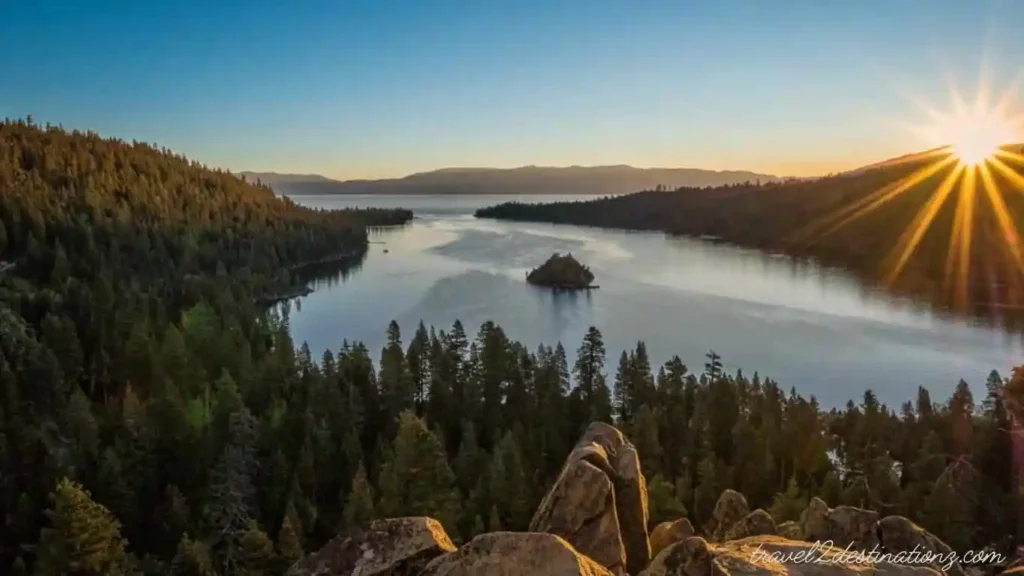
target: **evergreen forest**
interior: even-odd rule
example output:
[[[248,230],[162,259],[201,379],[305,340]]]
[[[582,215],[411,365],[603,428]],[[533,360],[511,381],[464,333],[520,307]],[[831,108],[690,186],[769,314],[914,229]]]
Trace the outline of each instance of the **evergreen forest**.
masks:
[[[301,287],[305,265],[347,264],[365,254],[367,227],[407,223],[408,211],[316,211],[275,196],[270,189],[154,146],[36,124],[29,119],[0,123],[0,507],[0,572],[7,574],[113,574],[236,575],[277,574],[337,534],[379,517],[427,515],[438,519],[456,540],[490,530],[523,530],[583,428],[595,419],[621,426],[639,450],[649,489],[651,524],[687,515],[698,527],[707,521],[722,489],[734,488],[781,521],[797,519],[811,496],[910,517],[960,551],[993,546],[1007,553],[1024,537],[1020,460],[1014,466],[1014,423],[1023,421],[1024,371],[992,375],[973,389],[961,381],[949,398],[931,398],[927,387],[953,383],[922,382],[917,396],[900,406],[885,406],[868,390],[841,408],[828,408],[756,372],[725,373],[720,355],[708,351],[706,365],[687,367],[678,358],[650,359],[643,341],[617,359],[607,359],[600,331],[592,327],[580,343],[549,343],[533,349],[511,340],[491,321],[471,333],[458,321],[449,327],[388,325],[383,350],[345,341],[319,356],[291,340],[287,307],[264,304]]]

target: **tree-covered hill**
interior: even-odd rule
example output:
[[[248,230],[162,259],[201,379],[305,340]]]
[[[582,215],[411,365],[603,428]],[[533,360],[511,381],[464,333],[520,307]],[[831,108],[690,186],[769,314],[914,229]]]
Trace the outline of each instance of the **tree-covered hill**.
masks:
[[[478,217],[661,231],[692,236],[713,236],[731,243],[799,257],[812,257],[828,265],[849,269],[866,281],[929,301],[940,308],[979,313],[1014,313],[1007,319],[1018,323],[1024,315],[1024,263],[1019,236],[1024,230],[1024,157],[1016,147],[1009,147],[999,161],[980,168],[963,168],[947,153],[933,151],[848,174],[810,180],[710,188],[682,188],[668,192],[645,192],[587,201],[540,204],[509,203],[477,210]],[[955,172],[957,179],[944,197],[943,182]],[[956,237],[970,237],[970,242],[959,242]],[[967,234],[958,233],[965,221]],[[899,264],[905,250],[910,256]]]
[[[21,530],[37,531],[55,473],[82,477],[117,456],[119,466],[129,464],[114,444],[123,442],[107,411],[125,401],[146,401],[181,386],[195,387],[265,355],[272,338],[255,301],[296,287],[296,267],[330,260],[359,258],[366,250],[366,226],[405,223],[412,215],[407,211],[315,211],[275,197],[271,190],[151,145],[102,138],[95,134],[8,120],[0,124],[0,353],[0,505],[7,512],[0,553],[0,566],[8,566],[22,544],[32,543]],[[87,451],[72,445],[83,420],[98,435]],[[206,365],[182,360],[183,350],[202,341]],[[229,334],[218,346],[210,347],[209,332]],[[156,350],[167,352],[173,359],[158,362]]]

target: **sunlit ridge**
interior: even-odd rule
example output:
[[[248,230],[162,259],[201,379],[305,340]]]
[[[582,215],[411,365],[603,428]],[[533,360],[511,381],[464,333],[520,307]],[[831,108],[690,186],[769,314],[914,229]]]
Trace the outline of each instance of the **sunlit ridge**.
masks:
[[[1011,306],[1024,308],[1024,250],[1014,217],[1007,205],[1008,196],[1024,195],[1024,156],[1007,145],[1024,141],[1024,113],[1010,111],[1016,94],[1012,85],[993,105],[989,104],[989,88],[983,85],[978,90],[974,104],[968,106],[955,88],[951,88],[952,104],[950,112],[941,112],[929,107],[922,109],[931,122],[913,129],[930,144],[941,147],[921,157],[922,164],[914,171],[808,224],[793,236],[797,243],[813,243],[866,216],[912,190],[923,192],[923,186],[933,187],[901,231],[889,254],[880,264],[879,279],[890,286],[898,283],[944,206],[952,202],[952,220],[941,287],[951,308],[964,311],[972,307],[970,293],[980,286],[991,288],[1002,285],[1016,301],[1010,302]],[[992,280],[991,271],[970,270],[972,261],[977,262],[979,248],[971,249],[976,238],[996,239],[1001,255],[983,255],[982,261],[990,268],[997,256],[998,275]],[[933,185],[931,177],[942,174],[942,181]]]

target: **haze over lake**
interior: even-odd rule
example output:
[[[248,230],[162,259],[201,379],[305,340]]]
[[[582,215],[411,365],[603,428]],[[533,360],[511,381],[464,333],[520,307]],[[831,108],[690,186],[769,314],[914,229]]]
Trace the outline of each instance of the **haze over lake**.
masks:
[[[459,318],[471,339],[484,321],[493,320],[512,338],[531,348],[561,341],[572,359],[586,329],[593,324],[602,331],[608,352],[605,371],[611,384],[620,352],[644,339],[654,369],[677,353],[693,372],[701,372],[709,348],[721,354],[727,371],[758,372],[804,394],[813,394],[825,407],[860,400],[866,387],[874,390],[881,400],[895,406],[916,396],[917,386],[927,386],[937,402],[945,399],[961,377],[969,382],[977,398],[991,369],[1006,375],[1021,355],[1021,337],[932,314],[915,305],[865,290],[846,274],[756,252],[655,233],[627,232],[568,226],[477,220],[474,209],[518,198],[506,196],[292,196],[297,203],[322,208],[367,207],[404,207],[413,210],[417,219],[405,227],[372,233],[370,251],[362,265],[343,280],[317,282],[315,292],[291,305],[290,322],[295,343],[306,341],[317,357],[327,348],[337,351],[343,339],[364,341],[377,361],[389,320],[398,320],[406,346],[420,320],[445,331]],[[589,293],[557,294],[525,283],[525,274],[555,252],[570,252],[593,270],[600,289]],[[519,197],[528,202],[563,201],[566,197]]]

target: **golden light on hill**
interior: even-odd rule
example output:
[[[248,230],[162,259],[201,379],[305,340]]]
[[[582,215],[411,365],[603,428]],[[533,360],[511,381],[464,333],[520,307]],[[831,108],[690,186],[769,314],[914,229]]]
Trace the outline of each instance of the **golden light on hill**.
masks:
[[[971,293],[980,290],[1005,293],[995,305],[1024,308],[1024,253],[1019,226],[1024,228],[1024,149],[1017,144],[1024,142],[1024,114],[1020,110],[1014,85],[992,103],[989,88],[982,83],[972,104],[968,105],[955,87],[951,88],[951,107],[947,113],[921,105],[928,122],[912,129],[935,149],[909,158],[879,165],[876,169],[893,171],[893,180],[882,187],[828,212],[825,217],[809,223],[792,237],[798,242],[813,242],[900,200],[906,206],[913,201],[912,215],[904,222],[882,215],[890,233],[894,226],[899,227],[889,254],[879,262],[879,280],[888,286],[898,285],[920,249],[934,251],[918,262],[932,259],[935,250],[945,249],[945,264],[939,289],[947,306],[962,312],[972,307]],[[922,241],[939,221],[939,231],[950,230],[948,237],[931,240],[924,249]],[[970,269],[981,261],[985,270]],[[981,237],[986,242],[981,246],[973,246]]]

